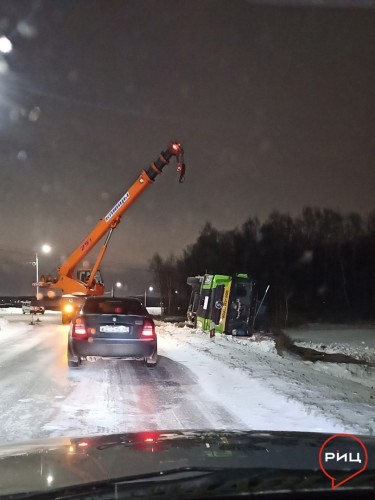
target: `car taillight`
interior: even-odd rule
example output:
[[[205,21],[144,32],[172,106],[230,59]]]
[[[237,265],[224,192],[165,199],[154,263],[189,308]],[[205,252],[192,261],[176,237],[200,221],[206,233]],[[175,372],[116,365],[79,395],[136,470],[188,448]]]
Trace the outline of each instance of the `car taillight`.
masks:
[[[145,322],[143,326],[142,335],[142,337],[150,338],[155,337],[155,333],[154,324],[150,322]]]
[[[151,432],[145,433],[140,433],[136,435],[134,441],[134,449],[141,450],[147,452],[156,452],[161,450],[161,444],[158,440],[161,433]]]
[[[72,336],[76,338],[82,338],[80,339],[87,338],[88,336],[88,332],[85,326],[85,325],[84,321],[80,318],[78,318],[73,322]]]

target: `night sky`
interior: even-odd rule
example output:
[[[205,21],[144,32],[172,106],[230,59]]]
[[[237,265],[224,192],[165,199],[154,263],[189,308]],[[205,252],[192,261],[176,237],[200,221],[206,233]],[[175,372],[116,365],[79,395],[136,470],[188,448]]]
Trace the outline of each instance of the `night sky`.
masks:
[[[128,284],[128,293],[141,293],[152,278],[145,275],[149,258],[157,251],[164,257],[172,253],[178,254],[195,239],[207,220],[219,229],[232,229],[253,215],[263,220],[275,209],[295,215],[308,205],[366,214],[374,210],[375,96],[375,9],[326,8],[268,5],[238,0],[132,0],[0,1],[0,32],[13,42],[13,52],[0,56],[0,222],[0,294],[33,293],[31,285],[35,272],[29,263],[44,242],[54,247],[51,256],[40,256],[41,272],[52,272],[124,194],[141,171],[176,137],[184,147],[187,170],[185,183],[180,185],[172,163],[125,215],[115,232],[101,271],[110,283],[117,279]]]

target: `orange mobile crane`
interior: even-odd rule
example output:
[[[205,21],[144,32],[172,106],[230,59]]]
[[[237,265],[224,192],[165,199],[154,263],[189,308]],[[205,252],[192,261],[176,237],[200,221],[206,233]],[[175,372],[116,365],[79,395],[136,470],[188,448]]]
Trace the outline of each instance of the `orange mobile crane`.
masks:
[[[109,241],[113,231],[120,222],[123,214],[155,179],[160,174],[174,155],[177,161],[177,170],[180,174],[179,182],[183,182],[185,174],[185,165],[183,157],[183,148],[178,142],[172,141],[166,150],[162,152],[157,160],[151,163],[149,167],[141,172],[137,179],[130,188],[96,226],[57,270],[58,276],[41,276],[40,282],[35,284],[42,288],[59,289],[69,296],[69,300],[63,311],[63,323],[68,323],[76,311],[79,300],[75,302],[73,297],[81,297],[96,295],[104,295],[105,289],[100,277],[99,267],[107,249]],[[106,237],[92,269],[78,269],[76,277],[73,277],[74,272],[80,262],[98,243],[106,234]]]

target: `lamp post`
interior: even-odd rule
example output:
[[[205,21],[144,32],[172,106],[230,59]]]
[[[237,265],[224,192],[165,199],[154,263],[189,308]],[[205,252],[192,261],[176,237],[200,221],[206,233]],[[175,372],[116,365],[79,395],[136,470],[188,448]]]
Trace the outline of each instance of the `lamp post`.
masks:
[[[147,289],[145,289],[145,294],[144,292],[145,300],[145,308],[147,305]],[[148,287],[149,292],[152,292],[153,291],[153,287],[151,286]]]
[[[35,259],[36,273],[36,281],[37,285],[36,290],[36,299],[39,300],[39,264],[38,255],[36,251],[35,255]]]

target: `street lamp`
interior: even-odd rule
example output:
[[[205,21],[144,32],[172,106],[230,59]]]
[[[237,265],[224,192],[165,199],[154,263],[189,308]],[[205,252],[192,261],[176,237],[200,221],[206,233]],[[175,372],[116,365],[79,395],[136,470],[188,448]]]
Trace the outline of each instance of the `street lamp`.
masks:
[[[145,289],[145,294],[144,292],[145,300],[145,308],[147,305],[147,289]],[[153,287],[151,286],[148,287],[149,292],[152,292],[153,291]]]
[[[115,284],[116,288],[120,289],[122,287],[122,283],[118,281]],[[114,285],[112,285],[111,294],[112,297],[114,297]]]
[[[7,54],[11,52],[13,47],[11,41],[5,36],[1,36],[0,39],[0,52],[6,54]]]
[[[43,244],[41,248],[43,253],[47,254],[51,252],[52,249],[50,245],[48,244]]]
[[[37,300],[39,300],[39,284],[38,286],[39,280],[39,261],[38,254],[36,251],[35,256],[35,262],[31,262],[31,264],[35,265],[36,269],[36,286],[37,290],[36,295]],[[46,244],[42,245],[41,249],[44,254],[46,254],[50,253],[51,249],[52,249],[50,245]]]

